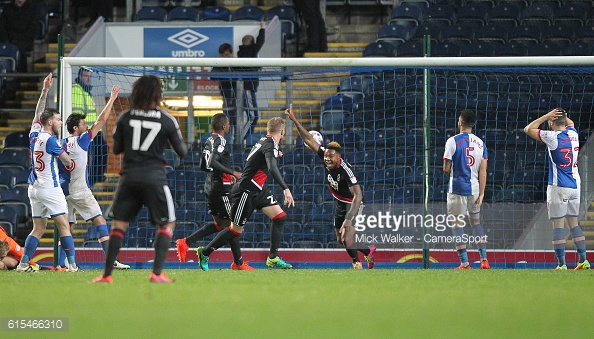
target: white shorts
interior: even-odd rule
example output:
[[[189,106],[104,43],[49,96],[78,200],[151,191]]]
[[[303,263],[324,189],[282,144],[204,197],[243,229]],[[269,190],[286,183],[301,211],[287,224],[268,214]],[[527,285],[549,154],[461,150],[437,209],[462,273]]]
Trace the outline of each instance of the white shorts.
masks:
[[[480,207],[476,208],[474,203],[477,199],[479,195],[478,194],[470,196],[463,196],[451,193],[447,193],[447,211],[449,215],[453,215],[457,216],[462,215],[468,215],[470,219],[476,220],[480,218]]]
[[[547,203],[549,219],[557,219],[569,216],[579,216],[580,200],[580,190],[571,188],[548,185],[547,188]]]
[[[67,212],[67,205],[65,197],[61,187],[45,188],[38,188],[30,185],[28,189],[28,195],[30,200],[33,218],[48,218],[68,213]]]
[[[75,210],[76,209],[84,220],[91,220],[100,215],[102,215],[102,211],[91,190],[90,189],[81,191],[66,196],[66,200],[68,205],[69,223],[76,223],[76,219]]]

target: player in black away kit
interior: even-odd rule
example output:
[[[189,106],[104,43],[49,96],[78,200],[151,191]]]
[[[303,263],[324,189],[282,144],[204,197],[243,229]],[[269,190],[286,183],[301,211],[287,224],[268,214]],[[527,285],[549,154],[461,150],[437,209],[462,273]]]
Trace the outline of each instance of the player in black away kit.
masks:
[[[209,212],[213,217],[214,221],[206,224],[201,228],[186,238],[178,239],[176,243],[176,249],[179,260],[184,264],[186,257],[189,246],[200,239],[229,227],[231,223],[230,217],[231,205],[229,194],[232,186],[241,176],[241,172],[234,171],[231,167],[231,156],[229,151],[230,145],[226,141],[225,136],[230,132],[230,121],[224,113],[218,113],[213,116],[211,122],[213,133],[204,144],[200,166],[202,170],[208,172],[205,183],[205,193],[207,197]],[[230,241],[230,246],[235,261],[230,265],[232,270],[255,270],[242,260],[239,238],[237,237]]]
[[[305,144],[323,160],[325,164],[325,170],[329,188],[335,200],[334,226],[338,242],[344,245],[348,254],[352,260],[353,269],[362,269],[358,256],[357,249],[349,248],[352,244],[352,240],[347,235],[352,234],[352,221],[358,213],[362,202],[362,191],[352,167],[350,164],[341,158],[342,147],[336,142],[330,142],[324,147],[320,146],[303,126],[299,122],[296,118],[292,110],[292,105],[284,112],[295,125],[299,133]],[[369,269],[373,268],[374,264],[375,247],[370,246],[367,248],[358,250],[363,253]]]
[[[284,181],[277,166],[277,159],[279,155],[279,143],[285,134],[285,120],[278,117],[269,120],[267,127],[267,135],[259,140],[252,148],[246,159],[245,166],[241,177],[234,186],[231,193],[232,203],[231,217],[232,225],[219,233],[205,248],[200,247],[197,249],[201,270],[208,270],[209,255],[232,239],[241,235],[243,227],[255,209],[260,209],[272,220],[270,252],[266,264],[269,267],[289,269],[293,266],[285,262],[277,255],[281,240],[283,226],[287,216],[269,190],[264,185],[269,175],[283,188],[284,198],[284,204],[288,206],[294,206],[294,201],[290,190]]]
[[[173,200],[167,183],[164,167],[163,148],[169,142],[180,158],[187,154],[187,147],[182,137],[177,121],[168,113],[160,109],[159,104],[162,99],[161,80],[155,76],[147,75],[141,77],[134,83],[129,100],[131,109],[119,116],[114,137],[113,151],[115,155],[124,153],[123,163],[117,188],[109,214],[113,221],[106,258],[104,273],[92,282],[112,282],[113,263],[121,247],[124,235],[130,223],[134,221],[143,205],[147,206],[152,222],[158,227],[154,242],[155,256],[150,281],[160,283],[173,282],[162,271],[175,225],[175,212]]]

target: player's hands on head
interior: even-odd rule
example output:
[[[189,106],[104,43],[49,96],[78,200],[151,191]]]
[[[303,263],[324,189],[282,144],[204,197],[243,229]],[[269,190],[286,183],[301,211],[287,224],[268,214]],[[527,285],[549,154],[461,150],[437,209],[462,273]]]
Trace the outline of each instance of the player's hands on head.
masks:
[[[284,205],[288,206],[289,207],[295,206],[295,203],[291,192],[289,188],[288,188],[283,191],[284,193]]]
[[[563,113],[557,108],[554,109],[547,113],[546,118],[547,116],[547,120],[554,121],[559,117],[563,115]]]

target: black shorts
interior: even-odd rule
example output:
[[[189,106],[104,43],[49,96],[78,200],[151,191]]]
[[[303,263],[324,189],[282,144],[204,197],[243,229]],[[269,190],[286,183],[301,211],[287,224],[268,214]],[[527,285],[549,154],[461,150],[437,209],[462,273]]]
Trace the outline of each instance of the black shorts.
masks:
[[[132,175],[128,174],[124,174],[120,177],[111,208],[108,214],[111,219],[133,223],[137,215],[144,204],[148,209],[152,223],[156,225],[163,225],[175,221],[175,209],[173,199],[168,186],[164,171],[152,171],[141,175],[136,173]]]
[[[270,190],[266,188],[262,190],[243,190],[239,189],[237,190],[233,189],[231,194],[232,204],[231,213],[233,224],[240,226],[244,226],[255,209],[261,210],[263,208],[270,206],[278,205],[277,201],[271,193]]]
[[[334,225],[335,229],[339,229],[341,228],[344,221],[346,215],[350,209],[351,207],[351,203],[348,203],[340,201],[335,199]],[[361,212],[364,207],[363,203],[361,203],[358,210],[357,214],[361,213]]]
[[[230,219],[231,211],[231,202],[229,193],[215,192],[211,192],[213,193],[207,194],[208,213],[221,219]]]

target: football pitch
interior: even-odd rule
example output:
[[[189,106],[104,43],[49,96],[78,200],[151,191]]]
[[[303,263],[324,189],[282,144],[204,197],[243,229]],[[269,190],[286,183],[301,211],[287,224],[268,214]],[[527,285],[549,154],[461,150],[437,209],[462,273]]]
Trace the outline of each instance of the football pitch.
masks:
[[[280,338],[469,338],[537,338],[557,336],[590,337],[589,320],[592,316],[594,271],[562,271],[519,269],[456,271],[448,269],[382,269],[358,271],[343,269],[298,269],[285,271],[263,269],[252,271],[170,269],[165,272],[177,282],[173,284],[152,284],[148,282],[149,270],[114,271],[114,284],[93,284],[89,281],[101,273],[97,270],[88,270],[82,273],[58,273],[46,270],[35,274],[0,272],[0,316],[1,320],[27,318],[36,319],[59,318],[68,320],[69,329],[62,332],[40,332],[6,331],[3,323],[0,338]]]

